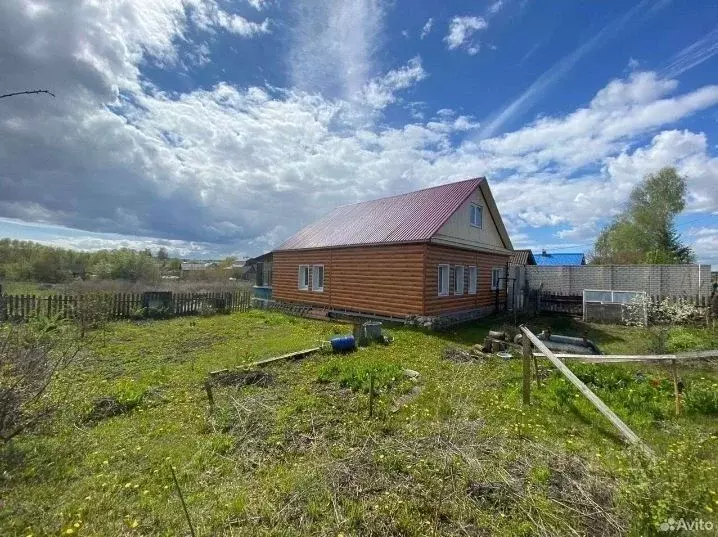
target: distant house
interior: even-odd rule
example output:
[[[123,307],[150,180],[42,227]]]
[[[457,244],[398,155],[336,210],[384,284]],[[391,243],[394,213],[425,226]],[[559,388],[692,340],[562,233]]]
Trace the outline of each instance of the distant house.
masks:
[[[510,265],[535,265],[537,264],[533,254],[530,249],[522,249],[518,250],[515,250],[510,260]]]
[[[279,301],[304,304],[333,310],[392,317],[421,316],[433,317],[460,314],[466,319],[490,313],[504,296],[506,267],[513,252],[513,247],[485,178],[476,178],[400,195],[336,208],[318,221],[302,229],[273,252],[273,298]]]
[[[245,279],[255,279],[254,294],[255,297],[265,299],[271,298],[272,294],[273,262],[273,256],[272,252],[268,252],[259,256],[246,260],[247,271],[245,273]]]
[[[210,266],[206,263],[190,262],[181,262],[181,271],[202,271],[206,270]]]
[[[536,265],[541,266],[578,266],[586,264],[584,253],[547,253],[544,249],[541,254],[534,255]]]

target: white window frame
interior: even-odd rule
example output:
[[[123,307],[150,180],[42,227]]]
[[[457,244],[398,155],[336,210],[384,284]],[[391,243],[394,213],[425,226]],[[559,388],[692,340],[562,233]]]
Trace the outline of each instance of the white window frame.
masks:
[[[316,264],[312,266],[312,292],[324,292],[324,281],[325,277],[324,266],[323,264]],[[318,284],[318,275],[321,267],[322,279],[321,285]]]
[[[493,267],[491,274],[491,291],[499,290],[501,287],[501,281],[503,273],[503,267]],[[493,275],[498,274],[496,278]]]
[[[470,225],[477,228],[481,229],[483,224],[483,206],[476,204],[472,203],[470,206]],[[475,221],[474,214],[478,212],[480,218],[477,224]]]
[[[462,265],[454,265],[454,295],[463,295],[464,293],[465,267]]]
[[[468,266],[468,295],[477,295],[478,271],[477,266]]]
[[[298,270],[298,289],[304,291],[309,290],[310,274],[309,276],[310,269],[310,265],[299,265]],[[303,278],[304,274],[306,274],[306,278]],[[306,270],[306,273],[302,272]]]
[[[439,264],[437,268],[437,288],[438,296],[449,296],[450,272],[450,264]],[[442,290],[442,269],[445,269],[445,281],[443,284],[443,293]]]

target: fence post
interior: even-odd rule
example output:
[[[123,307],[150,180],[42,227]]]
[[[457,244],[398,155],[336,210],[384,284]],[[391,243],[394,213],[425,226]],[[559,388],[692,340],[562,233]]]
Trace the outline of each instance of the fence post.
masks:
[[[678,380],[676,360],[674,358],[671,362],[672,373],[674,388],[675,406],[675,410],[676,416],[680,416],[680,396],[678,384]]]
[[[530,404],[531,367],[532,351],[532,345],[530,339],[524,335],[522,337],[523,365],[523,404],[526,405]]]

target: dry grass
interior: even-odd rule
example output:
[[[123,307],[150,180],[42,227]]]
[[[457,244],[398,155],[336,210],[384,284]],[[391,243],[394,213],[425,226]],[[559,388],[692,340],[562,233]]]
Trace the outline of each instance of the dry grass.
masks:
[[[389,329],[396,341],[390,346],[375,346],[341,358],[323,354],[261,370],[272,382],[255,382],[236,366],[309,346],[346,330],[345,326],[288,317],[278,313],[253,311],[214,318],[178,319],[142,324],[110,323],[106,341],[98,342],[85,366],[64,379],[76,388],[77,397],[50,425],[24,437],[2,452],[0,493],[5,503],[0,518],[1,535],[56,535],[70,530],[79,535],[188,535],[167,463],[173,464],[198,535],[263,536],[307,535],[334,536],[579,536],[648,535],[662,513],[653,507],[663,502],[680,516],[680,509],[708,505],[717,480],[708,469],[716,464],[716,423],[696,415],[652,421],[637,410],[623,416],[663,457],[675,452],[674,442],[703,449],[699,457],[669,456],[675,474],[686,472],[706,487],[678,488],[672,473],[648,468],[619,442],[594,410],[560,402],[552,375],[529,409],[521,405],[521,363],[491,358],[459,364],[442,358],[445,346],[481,342],[487,325],[437,335],[404,328]],[[210,413],[204,385],[208,372],[224,368],[234,372],[214,385],[214,410]],[[375,417],[368,419],[368,396],[363,377],[371,368],[377,372]],[[83,421],[102,398],[115,414],[91,422]],[[133,401],[132,408],[115,413],[114,401]],[[421,373],[417,381],[402,376],[405,367]],[[669,491],[674,499],[649,496],[661,490]]]

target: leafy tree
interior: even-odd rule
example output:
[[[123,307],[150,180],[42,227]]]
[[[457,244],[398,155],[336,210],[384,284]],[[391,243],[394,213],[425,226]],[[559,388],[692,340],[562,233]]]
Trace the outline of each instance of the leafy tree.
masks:
[[[641,183],[635,187],[631,194],[624,212],[602,231],[595,243],[592,263],[601,264],[658,264],[691,263],[696,259],[690,247],[684,245],[675,229],[675,218],[685,207],[686,184],[685,178],[680,176],[674,168],[666,167],[655,173],[647,175]]]
[[[164,247],[160,247],[158,251],[157,250],[156,258],[161,261],[164,262],[168,260],[169,256],[167,251]]]

